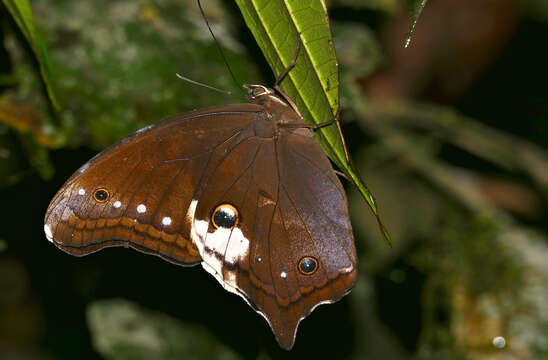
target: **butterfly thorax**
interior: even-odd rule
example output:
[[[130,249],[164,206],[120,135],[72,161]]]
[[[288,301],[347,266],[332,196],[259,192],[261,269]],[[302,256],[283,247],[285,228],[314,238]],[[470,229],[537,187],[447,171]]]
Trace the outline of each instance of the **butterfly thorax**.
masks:
[[[250,102],[259,105],[263,107],[265,111],[265,116],[255,123],[255,132],[257,136],[268,138],[277,137],[280,131],[287,130],[300,132],[304,131],[311,136],[314,135],[307,129],[300,129],[294,125],[305,124],[302,118],[275,90],[259,85],[244,85],[248,90],[248,98]]]

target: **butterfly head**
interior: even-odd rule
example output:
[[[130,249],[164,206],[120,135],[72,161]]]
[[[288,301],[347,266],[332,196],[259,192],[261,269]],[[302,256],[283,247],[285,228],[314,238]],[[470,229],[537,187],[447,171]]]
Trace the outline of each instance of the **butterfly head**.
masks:
[[[293,115],[294,112],[287,102],[281,97],[277,90],[260,85],[246,85],[248,84],[242,86],[248,90],[248,98],[251,103],[263,106],[266,111],[271,115],[270,118],[276,119],[276,123],[295,122]]]
[[[267,97],[274,94],[274,90],[273,90],[262,85],[254,85],[244,84],[243,86],[248,92],[248,97],[249,101],[254,103],[259,101]]]
[[[278,107],[282,104],[282,108],[286,108],[287,104],[277,95],[276,91],[270,88],[266,87],[262,85],[250,85],[246,84],[242,86],[248,91],[248,98],[250,102],[255,104],[262,105],[268,108],[274,108]]]

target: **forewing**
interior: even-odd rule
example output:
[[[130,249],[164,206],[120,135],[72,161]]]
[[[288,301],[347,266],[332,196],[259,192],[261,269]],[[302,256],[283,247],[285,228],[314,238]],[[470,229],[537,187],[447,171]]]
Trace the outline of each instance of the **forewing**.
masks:
[[[252,134],[252,124],[261,108],[250,103],[187,113],[166,119],[139,131],[102,152],[83,166],[68,180],[51,201],[46,214],[44,227],[47,238],[61,249],[73,255],[82,256],[109,246],[128,246],[144,252],[158,255],[167,260],[182,265],[191,265],[199,262],[201,258],[197,248],[190,238],[190,232],[193,215],[192,200],[201,194],[203,180],[207,177],[207,171],[223,160],[230,151]],[[104,193],[97,199],[97,190],[103,190],[107,195],[103,201]]]

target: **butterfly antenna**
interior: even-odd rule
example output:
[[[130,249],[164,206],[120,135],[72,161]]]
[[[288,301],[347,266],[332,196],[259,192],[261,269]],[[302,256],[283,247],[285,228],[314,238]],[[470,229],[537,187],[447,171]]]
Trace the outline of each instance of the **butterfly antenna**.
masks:
[[[230,66],[219,42],[213,32],[210,25],[207,17],[202,7],[201,2],[200,0],[197,0],[197,3],[202,16],[207,25],[208,29],[214,40],[226,66],[227,67],[232,78],[237,85],[238,88],[243,88],[239,85],[241,84],[236,78]]]
[[[180,79],[186,81],[190,83],[204,87],[215,91],[229,95],[233,94],[230,91],[224,90],[202,83],[198,82],[181,75],[182,74],[176,73],[176,76]]]

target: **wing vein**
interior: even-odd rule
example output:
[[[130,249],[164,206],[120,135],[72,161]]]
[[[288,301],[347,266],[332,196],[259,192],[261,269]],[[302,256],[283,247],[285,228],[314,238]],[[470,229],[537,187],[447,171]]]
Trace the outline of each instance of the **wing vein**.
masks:
[[[299,209],[291,197],[287,189],[283,183],[281,183],[281,185],[288,198],[296,212],[305,230],[308,234],[311,241],[313,247],[314,247],[316,254],[320,255],[320,253],[317,248],[315,243],[314,238],[308,229],[301,213]],[[319,267],[324,273],[327,279],[327,273],[324,268],[324,266]]]

